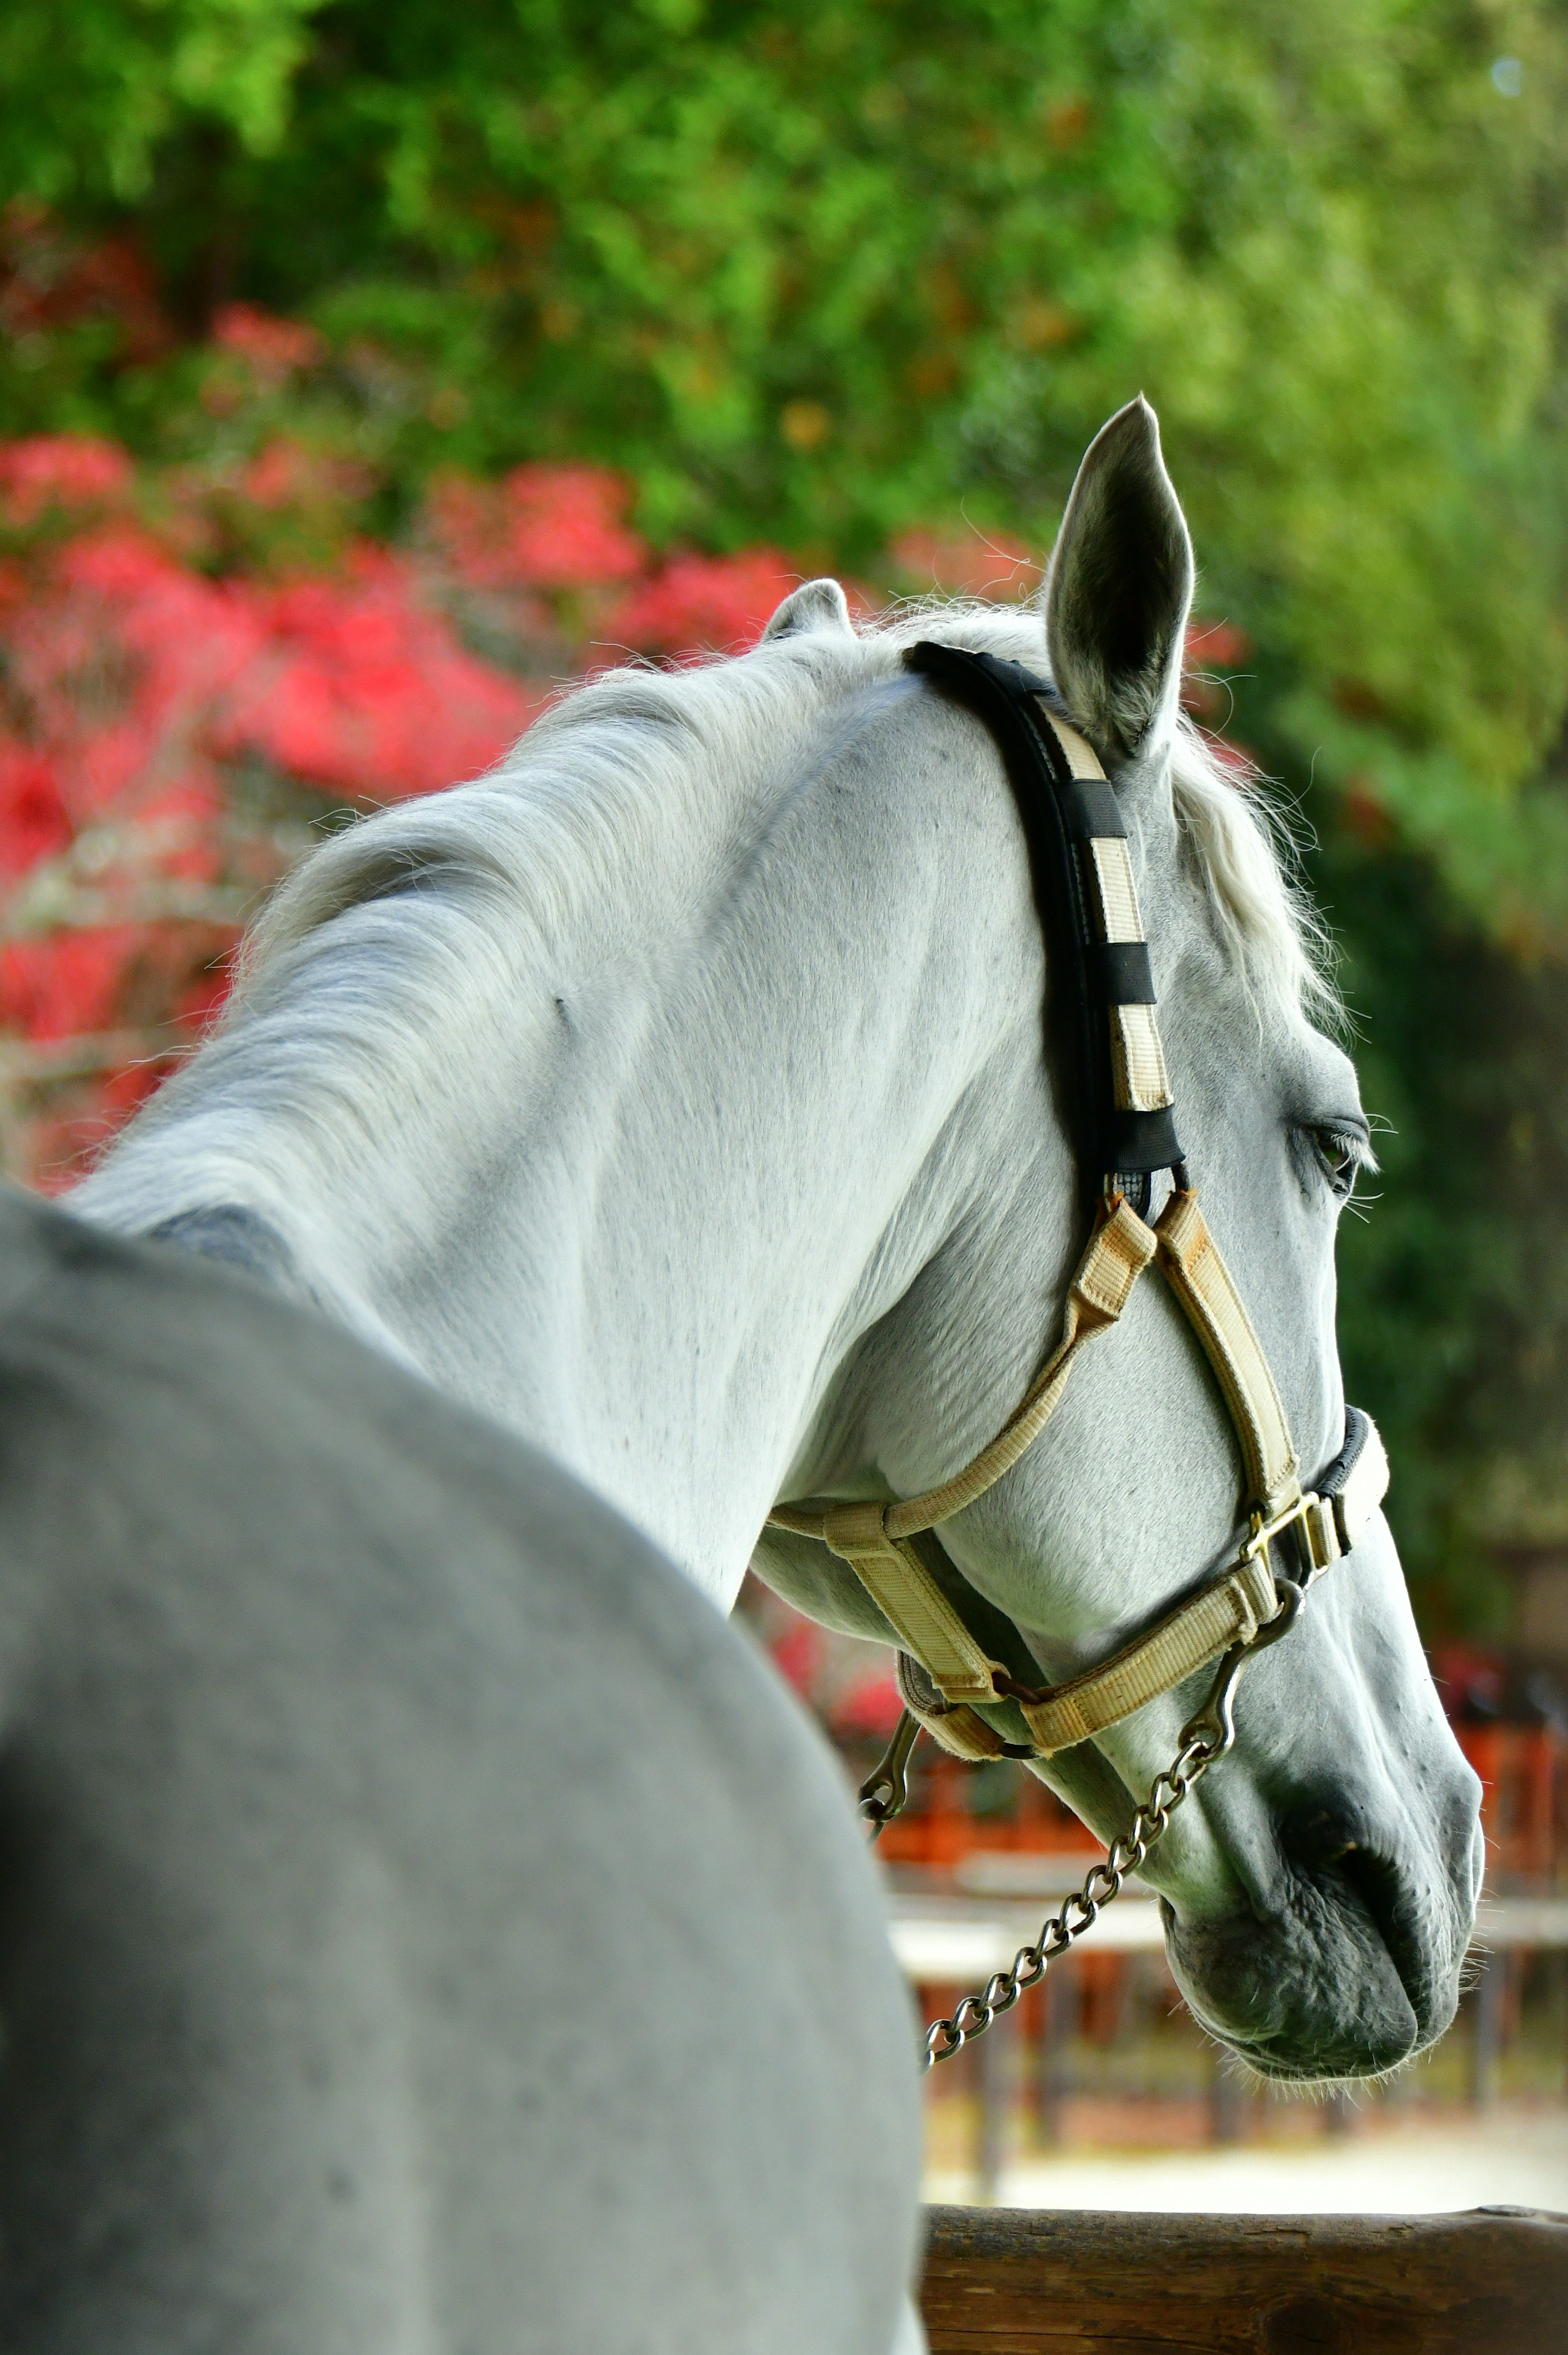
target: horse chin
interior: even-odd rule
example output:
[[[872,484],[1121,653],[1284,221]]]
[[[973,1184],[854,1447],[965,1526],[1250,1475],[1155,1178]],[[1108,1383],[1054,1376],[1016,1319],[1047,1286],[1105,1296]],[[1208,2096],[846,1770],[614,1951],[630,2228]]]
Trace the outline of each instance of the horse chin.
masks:
[[[1413,2057],[1441,2036],[1455,2016],[1467,1925],[1430,1917],[1419,1924],[1386,1899],[1375,1864],[1366,1874],[1296,1875],[1285,1909],[1264,1919],[1253,1914],[1185,1923],[1167,1901],[1163,1905],[1168,1958],[1179,1988],[1200,2025],[1263,2077],[1299,2083],[1381,2076]]]

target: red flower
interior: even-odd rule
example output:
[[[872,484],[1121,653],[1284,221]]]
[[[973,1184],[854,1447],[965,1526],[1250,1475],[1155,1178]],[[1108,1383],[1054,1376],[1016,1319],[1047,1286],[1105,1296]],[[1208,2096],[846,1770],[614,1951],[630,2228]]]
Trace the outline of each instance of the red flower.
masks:
[[[432,487],[426,512],[432,535],[465,586],[489,590],[581,591],[617,585],[639,574],[647,558],[645,543],[624,522],[630,487],[620,476],[594,467],[533,464],[517,468],[497,485],[484,485],[464,475],[447,475]]]
[[[754,643],[781,600],[796,585],[800,577],[776,551],[763,548],[724,558],[688,555],[674,558],[655,579],[633,590],[609,615],[603,628],[604,638],[652,653],[738,652]]]
[[[8,943],[0,954],[0,1023],[36,1040],[50,1040],[112,1027],[125,971],[137,948],[136,928],[123,924],[111,929],[73,931]]]
[[[41,1058],[27,1103],[34,1174],[46,1180],[118,1124],[158,1081],[169,1028],[197,1028],[223,996],[234,906],[276,876],[280,840],[233,786],[240,763],[307,791],[375,803],[432,791],[487,770],[530,722],[546,691],[467,649],[442,601],[510,650],[522,674],[585,660],[589,634],[661,655],[749,646],[798,576],[782,554],[766,547],[723,557],[682,553],[658,567],[628,519],[631,485],[593,465],[523,465],[493,485],[453,475],[432,487],[418,561],[362,542],[347,547],[336,571],[287,581],[203,574],[194,556],[278,547],[277,510],[340,508],[372,487],[359,465],[279,435],[237,474],[169,469],[160,477],[157,534],[133,518],[133,462],[116,444],[69,434],[0,444],[0,521],[17,534],[52,526],[0,561],[0,874],[15,934],[0,947],[0,1023],[38,1043],[124,1033],[125,1067],[99,1074],[100,1046]],[[214,337],[229,362],[210,378],[243,400],[244,372],[265,389],[319,361],[325,346],[311,328],[239,304],[219,313]],[[906,566],[941,566],[950,586],[1033,578],[1022,551],[909,534],[899,549]],[[845,1702],[850,1718],[880,1727],[889,1696],[880,1684]],[[793,1639],[784,1665],[805,1684],[816,1674],[813,1633]]]
[[[262,381],[279,381],[293,371],[314,366],[324,357],[325,346],[317,331],[304,323],[279,317],[251,303],[231,303],[219,309],[213,323],[213,342],[243,360]]]
[[[71,839],[72,827],[59,791],[53,762],[48,754],[9,739],[0,738],[0,876],[13,879],[44,858],[60,852]]]
[[[412,569],[384,552],[358,550],[348,581],[310,581],[251,595],[265,629],[265,646],[235,681],[214,724],[213,740],[219,752],[255,751],[320,789],[385,801],[429,791],[488,769],[528,724],[541,699],[463,650],[443,619],[421,602]]]
[[[112,505],[123,496],[132,480],[132,464],[125,452],[113,443],[83,435],[37,436],[0,446],[0,517],[13,528],[27,528],[51,507],[67,509]]]

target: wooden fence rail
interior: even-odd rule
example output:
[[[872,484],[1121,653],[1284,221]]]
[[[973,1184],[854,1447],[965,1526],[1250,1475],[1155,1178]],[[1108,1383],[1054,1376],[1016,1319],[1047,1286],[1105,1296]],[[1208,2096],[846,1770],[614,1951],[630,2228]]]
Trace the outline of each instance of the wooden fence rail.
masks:
[[[929,2210],[923,2307],[933,2355],[1568,2355],[1568,2217],[1514,2208],[1417,2217],[1138,2215],[936,2207]]]

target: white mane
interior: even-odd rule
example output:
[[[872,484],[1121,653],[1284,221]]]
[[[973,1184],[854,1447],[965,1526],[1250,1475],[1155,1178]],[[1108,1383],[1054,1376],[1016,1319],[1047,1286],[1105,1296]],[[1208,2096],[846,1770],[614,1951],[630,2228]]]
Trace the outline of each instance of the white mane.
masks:
[[[78,1199],[89,1215],[112,1200],[117,1220],[151,1221],[170,1183],[158,1140],[168,1124],[187,1118],[182,1191],[195,1200],[242,1188],[261,1155],[284,1194],[298,1181],[289,1154],[306,1149],[318,1183],[352,1187],[356,1156],[383,1134],[390,1105],[404,1129],[426,1124],[425,1166],[443,1167],[450,1142],[438,1110],[460,1069],[472,1104],[493,1098],[517,1050],[524,1009],[555,1007],[570,1020],[572,975],[613,950],[602,938],[612,908],[618,939],[648,943],[648,954],[716,922],[798,783],[805,744],[831,744],[833,715],[900,675],[904,647],[930,634],[1046,667],[1043,626],[1029,611],[930,603],[908,608],[859,635],[820,629],[765,642],[747,655],[666,671],[626,665],[563,694],[491,773],[444,793],[388,808],[323,844],[280,887],[246,941],[230,1004],[196,1063],[173,1076],[87,1180]],[[1183,720],[1172,756],[1175,809],[1198,874],[1256,1002],[1297,1021],[1335,1012],[1320,925],[1288,876],[1289,845],[1249,773],[1220,765],[1198,732]],[[269,1134],[267,1106],[294,1136],[292,1147]]]
[[[383,811],[320,847],[278,890],[247,941],[232,1007],[243,1011],[282,963],[309,954],[319,928],[351,905],[417,893],[422,878],[474,884],[476,906],[503,892],[514,955],[523,915],[539,939],[560,938],[587,880],[597,893],[618,873],[625,904],[635,905],[676,839],[691,848],[718,842],[746,780],[836,701],[898,673],[904,647],[929,634],[1044,667],[1043,627],[1034,614],[980,604],[923,604],[906,608],[855,638],[815,632],[761,645],[743,658],[709,660],[668,672],[627,665],[565,693],[489,775],[463,788]],[[1324,1020],[1336,1013],[1326,927],[1294,879],[1294,849],[1287,829],[1250,765],[1218,760],[1199,730],[1181,719],[1171,761],[1174,806],[1221,925],[1258,995],[1287,1013]]]

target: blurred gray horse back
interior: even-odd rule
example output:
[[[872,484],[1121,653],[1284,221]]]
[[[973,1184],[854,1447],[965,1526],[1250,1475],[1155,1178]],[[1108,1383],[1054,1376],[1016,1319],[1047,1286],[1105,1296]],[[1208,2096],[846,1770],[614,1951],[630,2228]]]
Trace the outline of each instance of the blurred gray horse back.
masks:
[[[255,1284],[176,1251],[122,1243],[16,1194],[0,1193],[0,2344],[9,2355],[886,2355],[911,2260],[919,2139],[909,2020],[870,1872],[825,1750],[766,1669],[683,1577],[560,1468]]]

